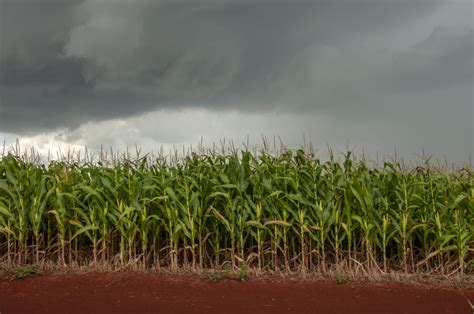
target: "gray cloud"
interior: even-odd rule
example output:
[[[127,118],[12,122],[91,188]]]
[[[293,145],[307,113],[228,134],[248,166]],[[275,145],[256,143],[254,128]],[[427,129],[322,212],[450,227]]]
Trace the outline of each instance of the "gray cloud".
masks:
[[[433,36],[449,48],[435,46],[430,60],[425,60],[421,51],[426,48],[422,42],[387,66],[394,75],[376,77],[386,64],[385,59],[374,56],[373,47],[383,46],[385,41],[376,39],[363,53],[350,45],[370,36],[377,38],[429,15],[443,4],[442,0],[328,1],[247,1],[239,0],[217,1],[153,1],[149,0],[127,1],[46,1],[6,0],[1,2],[0,105],[0,130],[21,133],[64,127],[76,128],[82,123],[136,115],[162,108],[195,107],[219,110],[303,112],[321,110],[337,115],[346,110],[363,113],[368,109],[385,107],[379,102],[392,93],[427,87],[406,82],[412,80],[421,84],[427,77],[436,76],[427,85],[469,83],[468,65],[473,63],[468,46],[473,34],[462,37],[457,33],[440,38]],[[380,86],[387,88],[387,96],[372,89]],[[438,78],[436,72],[451,72],[450,77]]]
[[[422,91],[448,87],[460,84],[466,84],[472,87],[474,71],[474,29],[467,31],[459,31],[441,26],[436,28],[428,38],[422,41],[408,51],[402,54],[388,66],[385,72],[387,79],[383,82],[389,85],[385,86],[390,89],[401,90]]]

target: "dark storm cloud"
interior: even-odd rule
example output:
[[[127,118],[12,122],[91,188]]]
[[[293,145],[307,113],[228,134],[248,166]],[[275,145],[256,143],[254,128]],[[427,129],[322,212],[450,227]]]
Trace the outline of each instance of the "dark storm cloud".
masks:
[[[381,81],[386,84],[385,88],[403,91],[423,91],[444,88],[448,88],[455,85],[467,85],[472,88],[474,72],[474,29],[463,33],[457,33],[445,27],[437,27],[427,39],[419,43],[414,47],[397,58],[389,67],[385,69],[385,78]]]
[[[175,108],[186,106],[207,107],[215,110],[236,109],[243,111],[287,110],[313,110],[342,111],[349,103],[361,106],[360,113],[368,101],[367,90],[374,75],[370,69],[358,69],[357,58],[344,48],[344,43],[372,34],[387,32],[402,25],[421,19],[442,4],[442,0],[396,0],[374,1],[365,0],[299,1],[161,1],[142,0],[134,1],[51,1],[1,0],[0,105],[0,130],[19,133],[59,127],[75,127],[85,122],[135,115],[161,108]],[[440,39],[448,48],[434,47],[435,55],[425,58],[418,47],[394,62],[392,75],[380,78],[382,87],[386,86],[390,93],[441,85],[447,80],[452,84],[472,81],[465,63],[472,65],[469,44],[473,32],[465,37],[447,36]],[[363,54],[359,63],[370,63],[371,55]],[[369,106],[374,106],[384,97],[377,95]],[[421,85],[408,83],[412,77]],[[438,73],[452,73],[443,78]],[[423,84],[426,77],[434,77]]]

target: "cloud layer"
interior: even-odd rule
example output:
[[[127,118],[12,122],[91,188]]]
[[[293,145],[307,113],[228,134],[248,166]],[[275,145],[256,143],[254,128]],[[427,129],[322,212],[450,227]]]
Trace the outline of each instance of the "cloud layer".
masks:
[[[101,125],[107,133],[117,126],[108,122],[158,115],[166,110],[170,112],[201,110],[215,114],[233,112],[262,119],[269,114],[295,115],[294,122],[311,131],[311,124],[305,119],[309,116],[318,121],[323,117],[328,121],[349,121],[340,131],[349,139],[360,125],[371,125],[373,134],[385,134],[384,126],[393,124],[391,133],[401,135],[427,131],[432,137],[423,136],[426,146],[435,147],[439,141],[447,143],[457,136],[458,145],[440,144],[440,150],[455,149],[463,157],[473,152],[473,114],[474,32],[472,4],[469,0],[389,0],[285,1],[257,0],[193,1],[141,0],[133,1],[77,0],[49,1],[3,0],[0,5],[0,132],[32,137],[35,133],[66,132],[71,139],[86,126]],[[196,133],[183,122],[183,139],[174,140],[188,143]],[[163,134],[149,137],[156,142],[167,142]],[[82,135],[84,145],[94,141]],[[326,131],[335,132],[327,122]],[[424,145],[413,141],[407,146]],[[378,142],[393,140],[389,138],[379,138]],[[161,129],[152,123],[155,133]],[[137,139],[131,135],[128,144]],[[241,128],[249,128],[243,120]],[[282,126],[280,135],[288,131]]]

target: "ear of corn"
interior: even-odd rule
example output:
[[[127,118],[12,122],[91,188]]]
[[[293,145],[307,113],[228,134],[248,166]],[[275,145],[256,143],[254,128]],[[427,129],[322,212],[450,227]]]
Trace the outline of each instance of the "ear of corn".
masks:
[[[208,153],[191,155],[172,162],[161,159],[139,158],[125,158],[111,162],[52,162],[46,167],[13,155],[5,155],[0,161],[0,259],[10,264],[39,263],[49,260],[64,265],[73,264],[108,263],[112,265],[138,265],[142,267],[168,267],[175,271],[183,267],[197,269],[220,266],[229,263],[235,270],[243,264],[258,269],[310,272],[343,267],[352,270],[362,266],[365,270],[454,273],[473,272],[474,240],[474,172],[469,168],[448,172],[426,164],[405,171],[397,162],[386,163],[380,167],[369,167],[365,161],[354,162],[347,153],[343,162],[336,162],[332,156],[327,163],[299,150],[274,155],[264,151],[257,154],[247,152],[223,154]]]

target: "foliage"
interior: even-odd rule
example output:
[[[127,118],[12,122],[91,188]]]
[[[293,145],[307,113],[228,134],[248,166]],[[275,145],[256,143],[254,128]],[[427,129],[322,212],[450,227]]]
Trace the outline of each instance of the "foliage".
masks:
[[[341,285],[341,284],[345,284],[349,281],[348,280],[345,276],[340,275],[336,275],[335,280],[336,284]]]
[[[23,265],[21,266],[16,266],[8,269],[7,271],[10,277],[10,280],[14,280],[21,279],[39,274],[41,272],[40,271],[36,266],[32,265]]]
[[[119,266],[168,267],[174,271],[184,268],[200,269],[221,267],[225,263],[235,270],[248,267],[260,270],[314,272],[340,267],[370,270],[388,271],[456,273],[472,272],[474,249],[474,174],[471,168],[447,172],[427,164],[407,169],[397,162],[386,162],[381,166],[369,167],[367,161],[354,161],[349,152],[341,163],[331,157],[325,162],[301,150],[293,151],[287,150],[277,155],[264,151],[254,155],[247,151],[218,154],[211,152],[199,154],[194,153],[173,162],[158,158],[117,159],[108,163],[100,162],[54,161],[45,166],[10,154],[0,159],[0,257],[9,264],[39,263],[53,260],[62,265],[108,263]]]

